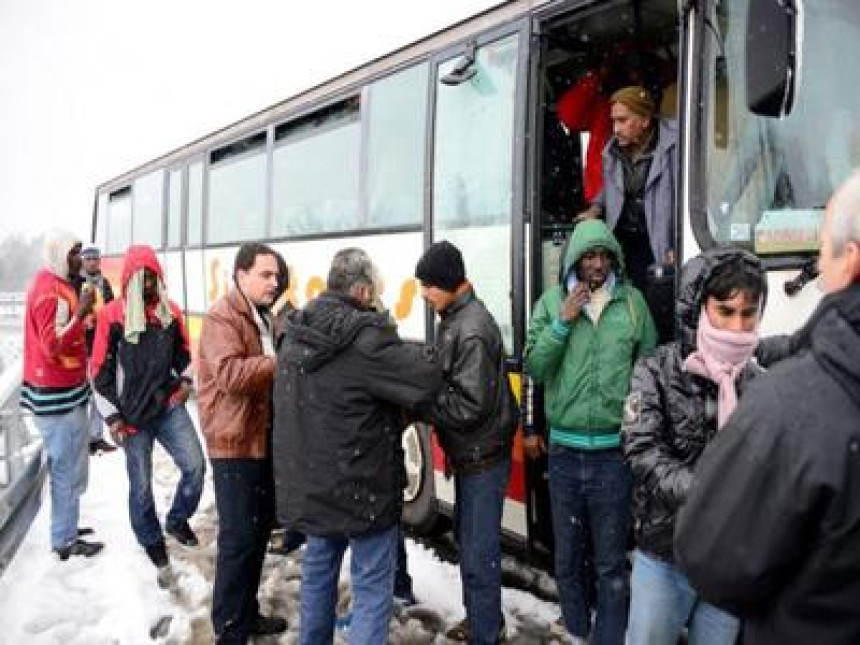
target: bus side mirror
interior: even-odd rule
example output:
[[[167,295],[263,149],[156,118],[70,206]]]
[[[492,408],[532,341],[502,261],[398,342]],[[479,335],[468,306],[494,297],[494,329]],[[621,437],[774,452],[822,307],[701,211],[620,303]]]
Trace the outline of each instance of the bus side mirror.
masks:
[[[755,114],[770,117],[782,117],[789,113],[793,104],[797,80],[800,49],[798,40],[802,17],[798,0],[750,0],[748,7],[746,37],[746,95],[748,108]]]

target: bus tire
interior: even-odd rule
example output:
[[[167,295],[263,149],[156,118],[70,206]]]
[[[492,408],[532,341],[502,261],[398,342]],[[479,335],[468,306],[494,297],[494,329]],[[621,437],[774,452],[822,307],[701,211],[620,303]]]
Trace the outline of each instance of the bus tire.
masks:
[[[433,454],[431,431],[429,426],[418,422],[407,427],[402,436],[407,482],[404,491],[402,521],[414,534],[425,535],[431,532],[437,522],[437,508],[435,496]]]

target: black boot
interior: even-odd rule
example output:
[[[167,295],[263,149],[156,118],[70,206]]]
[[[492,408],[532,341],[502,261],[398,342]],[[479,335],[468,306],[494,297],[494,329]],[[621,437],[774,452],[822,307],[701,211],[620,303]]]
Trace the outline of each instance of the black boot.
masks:
[[[288,627],[288,623],[284,618],[272,616],[270,617],[258,615],[255,619],[251,628],[251,634],[256,635],[266,635],[279,634],[285,632]]]
[[[77,538],[73,543],[65,547],[55,550],[60,560],[64,561],[68,560],[70,556],[81,556],[89,558],[98,554],[103,549],[104,544],[100,542],[87,542]]]

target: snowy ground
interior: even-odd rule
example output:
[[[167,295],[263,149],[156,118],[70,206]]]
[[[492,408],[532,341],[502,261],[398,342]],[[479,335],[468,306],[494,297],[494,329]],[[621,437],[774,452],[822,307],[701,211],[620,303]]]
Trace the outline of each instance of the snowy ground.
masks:
[[[201,644],[213,641],[209,616],[215,557],[216,517],[211,481],[207,483],[199,511],[191,522],[202,543],[198,549],[185,549],[167,538],[172,561],[172,584],[164,590],[157,583],[155,570],[135,541],[128,522],[126,509],[127,481],[121,452],[92,458],[88,491],[82,500],[81,525],[96,528],[96,538],[107,543],[103,553],[92,559],[74,558],[62,563],[51,554],[48,537],[50,504],[47,492],[43,496],[43,506],[14,560],[0,580],[0,644],[67,645],[134,645],[140,643]],[[419,605],[396,615],[391,622],[390,643],[447,643],[443,631],[462,617],[460,580],[455,566],[441,562],[432,551],[410,540],[407,544],[410,569]],[[267,555],[260,595],[263,613],[286,616],[290,623],[289,632],[283,636],[256,639],[259,644],[297,643],[301,561],[302,551],[286,556]],[[559,643],[551,637],[550,626],[558,616],[558,607],[519,590],[505,588],[502,594],[510,643]],[[177,477],[172,464],[159,447],[155,460],[154,489],[161,514],[166,511]],[[348,608],[348,565],[344,566],[341,584],[341,612]],[[343,642],[343,634],[339,633],[335,643]]]

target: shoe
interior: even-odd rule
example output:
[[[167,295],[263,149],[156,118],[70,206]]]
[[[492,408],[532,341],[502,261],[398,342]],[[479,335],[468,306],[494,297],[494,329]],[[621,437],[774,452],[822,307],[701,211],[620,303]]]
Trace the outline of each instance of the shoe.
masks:
[[[284,618],[273,616],[267,616],[257,615],[251,628],[251,635],[270,635],[284,633],[288,627],[288,622]]]
[[[73,543],[66,547],[55,550],[60,560],[64,561],[68,560],[70,556],[75,556],[92,557],[99,553],[103,548],[104,544],[100,542],[87,542],[77,538]]]
[[[77,530],[77,536],[79,537],[83,537],[85,536],[94,534],[95,530],[89,527],[79,527]]]
[[[395,590],[393,598],[396,605],[402,608],[411,607],[417,604],[417,600],[411,589],[403,591]]]
[[[448,630],[445,635],[447,639],[459,642],[468,642],[471,636],[468,618],[464,618]],[[504,617],[503,616],[499,626],[497,638],[498,643],[504,642],[506,638],[506,630]]]
[[[109,453],[115,451],[118,447],[114,445],[101,438],[90,442],[89,447],[89,451],[91,455],[95,455],[100,452],[103,453]]]
[[[169,559],[164,541],[160,541],[150,546],[145,547],[146,554],[155,566],[160,569],[167,567],[169,564]]]
[[[173,526],[167,526],[166,532],[177,540],[181,544],[188,547],[195,547],[199,545],[198,539],[186,520]]]

